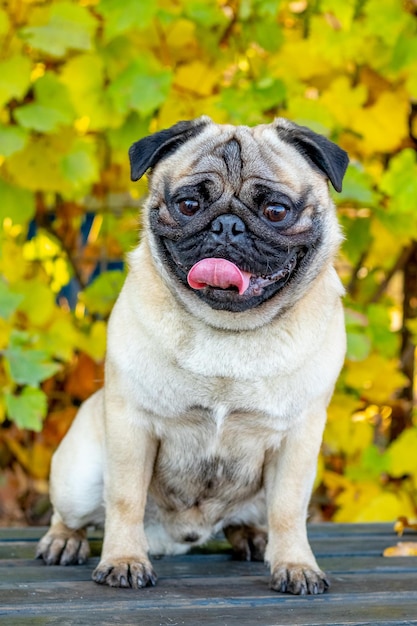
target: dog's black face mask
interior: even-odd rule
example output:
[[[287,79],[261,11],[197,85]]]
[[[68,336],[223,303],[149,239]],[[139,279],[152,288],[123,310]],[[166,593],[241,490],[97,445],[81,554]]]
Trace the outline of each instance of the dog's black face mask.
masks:
[[[240,199],[224,191],[219,194],[219,181],[212,175],[195,185],[177,189],[173,194],[167,190],[166,205],[170,215],[178,225],[173,226],[162,223],[158,207],[150,211],[151,227],[157,237],[161,254],[171,270],[183,284],[195,289],[196,295],[213,308],[237,312],[253,308],[274,295],[288,283],[307,262],[313,248],[318,246],[320,237],[320,227],[318,222],[305,232],[291,236],[286,233],[296,221],[303,206],[303,199],[296,205],[287,197],[267,185],[252,183],[244,187]]]
[[[184,184],[172,185],[168,177],[164,184],[163,198],[150,211],[150,225],[156,239],[159,254],[167,268],[178,280],[212,308],[234,312],[241,312],[258,306],[303,275],[320,248],[322,235],[322,221],[308,203],[309,191],[297,196],[272,178],[254,173],[246,177],[242,174],[244,157],[238,140],[234,138],[221,143],[211,156],[211,168],[199,167],[188,175]],[[323,161],[330,159],[328,144],[336,149],[339,158],[342,151],[322,137],[318,144],[313,142],[315,153],[314,167],[323,170]],[[159,149],[158,161],[172,153],[184,139],[182,134],[174,132],[169,140],[166,135]],[[153,139],[152,150],[155,154],[155,135],[133,145],[131,153],[133,177],[139,177],[148,160],[134,173],[134,151],[143,158],[147,147],[142,143]],[[347,161],[339,169],[332,159],[332,183],[339,186]],[[187,128],[188,135],[195,136],[205,127],[197,121]],[[321,139],[325,142],[326,152],[322,152]],[[302,217],[307,211],[309,215],[303,222]],[[307,149],[303,143],[303,157]]]

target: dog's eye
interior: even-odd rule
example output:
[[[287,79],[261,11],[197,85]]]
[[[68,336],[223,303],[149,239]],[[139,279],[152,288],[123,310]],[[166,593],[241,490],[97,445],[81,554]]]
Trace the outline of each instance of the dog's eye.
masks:
[[[178,202],[177,206],[181,213],[187,216],[192,216],[199,210],[200,206],[199,202],[196,200],[189,199],[185,199]]]
[[[269,221],[274,222],[280,222],[284,220],[288,213],[289,209],[283,205],[277,204],[266,205],[263,212]]]

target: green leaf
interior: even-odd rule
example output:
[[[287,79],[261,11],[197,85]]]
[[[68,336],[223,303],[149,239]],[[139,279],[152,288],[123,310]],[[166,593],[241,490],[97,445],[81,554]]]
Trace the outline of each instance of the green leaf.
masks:
[[[255,83],[252,82],[245,85],[240,84],[236,87],[231,87],[223,90],[219,102],[219,106],[226,111],[231,122],[238,124],[248,124],[252,125],[265,122],[265,113],[271,109],[278,108],[282,105],[286,95],[286,88],[284,84],[281,80],[268,77],[261,79]]]
[[[22,127],[42,132],[50,132],[57,129],[59,126],[71,124],[74,119],[75,115],[66,87],[58,80],[54,74],[49,72],[37,80],[34,86],[35,101],[25,105],[16,109],[14,116]]]
[[[23,299],[23,295],[18,293],[13,293],[9,288],[7,284],[2,280],[0,280],[0,317],[4,319],[8,319],[16,310]]]
[[[172,72],[161,68],[149,58],[149,62],[135,61],[115,79],[108,89],[108,94],[117,112],[122,113],[126,113],[132,109],[144,116],[148,115],[155,111],[165,100],[167,96],[171,85],[172,77]]]
[[[369,338],[365,335],[361,333],[352,331],[347,333],[347,358],[353,361],[361,361],[367,357],[370,353],[371,345]]]
[[[80,300],[85,304],[90,313],[97,314],[105,316],[109,314],[123,285],[125,277],[125,273],[121,271],[115,270],[103,273],[94,280],[92,284],[88,286],[80,296]]]
[[[90,185],[99,179],[99,167],[95,152],[95,145],[87,140],[79,139],[74,145],[71,151],[63,157],[61,164],[61,170],[65,178],[71,183],[73,191],[78,193],[87,192]]]
[[[88,129],[93,130],[116,127],[121,123],[123,118],[114,111],[105,89],[106,78],[105,73],[105,62],[98,54],[87,53],[78,55],[67,60],[61,74],[61,81],[67,88],[73,106],[78,117],[88,117]]]
[[[279,49],[283,41],[283,35],[280,27],[277,21],[269,21],[262,19],[253,22],[249,21],[245,23],[243,31],[243,37],[248,46],[254,41],[264,49],[270,52],[274,52]]]
[[[347,219],[343,216],[341,220],[345,237],[342,248],[348,259],[355,265],[361,257],[364,251],[368,249],[372,239],[370,219],[359,217],[355,219]]]
[[[393,358],[398,353],[400,337],[398,333],[394,333],[391,329],[390,309],[385,305],[381,304],[369,304],[366,311],[369,320],[368,335],[372,341],[372,345],[383,355],[389,358]]]
[[[63,57],[68,50],[90,50],[92,46],[92,38],[97,27],[98,23],[84,7],[65,1],[50,5],[49,15],[45,15],[43,24],[23,28],[20,32],[21,37],[27,41],[31,47],[56,57]]]
[[[29,87],[30,83],[31,61],[26,57],[15,55],[10,58],[0,62],[0,108],[12,98],[22,99]]]
[[[11,377],[15,383],[22,385],[36,386],[42,381],[54,375],[61,367],[58,363],[48,361],[48,355],[43,351],[31,349],[17,345],[12,345],[3,352],[9,368]]]
[[[388,460],[387,455],[382,453],[375,444],[373,444],[363,450],[362,453],[359,465],[352,465],[347,467],[345,474],[348,477],[352,480],[362,481],[371,480],[378,481],[382,474],[389,471],[388,468]]]
[[[407,321],[407,327],[408,331],[412,334],[413,338],[413,343],[417,345],[417,317],[416,319],[410,320]]]
[[[55,134],[32,134],[23,150],[11,156],[7,163],[8,172],[13,176],[14,181],[22,187],[34,191],[46,191],[59,192],[67,196],[71,196],[71,186],[62,173],[61,162],[65,155],[70,152],[74,142],[74,134],[72,129],[66,128]]]
[[[228,20],[225,14],[216,2],[211,3],[204,0],[187,0],[184,4],[184,13],[189,19],[207,29],[215,27],[219,25],[223,25],[227,24]]]
[[[111,146],[113,150],[113,158],[125,166],[126,163],[126,155],[129,148],[133,141],[136,141],[149,134],[150,118],[142,118],[135,112],[131,112],[127,117],[124,123],[119,128],[108,130],[107,135]]]
[[[4,157],[8,157],[24,148],[27,140],[28,134],[25,130],[16,126],[0,126],[0,156]]]
[[[70,361],[73,356],[77,343],[78,334],[71,319],[70,314],[66,316],[62,316],[52,322],[45,330],[37,333],[36,348],[51,356],[63,361]]]
[[[42,423],[47,411],[47,399],[45,393],[40,389],[29,387],[25,387],[20,395],[13,395],[9,393],[5,393],[6,407],[8,417],[15,422],[18,427],[23,429],[25,428],[39,432],[42,428]]]
[[[343,189],[337,196],[337,204],[341,203],[346,200],[353,201],[362,206],[372,206],[378,198],[372,188],[373,182],[370,176],[357,164],[350,164],[346,172],[343,182]]]
[[[390,161],[388,169],[381,178],[380,189],[391,197],[390,211],[397,213],[407,213],[414,212],[415,200],[417,196],[417,158],[414,150],[409,148],[403,150],[393,157]]]
[[[35,103],[32,103],[16,109],[15,116],[20,125],[28,129],[32,129],[39,132],[49,132],[66,123],[67,121],[66,117],[58,110]]]
[[[0,221],[2,221],[6,218],[10,218],[14,224],[22,224],[30,220],[35,215],[35,203],[33,194],[29,191],[10,184],[1,179],[0,180]]]
[[[158,10],[158,3],[154,0],[148,0],[139,2],[136,0],[123,0],[123,3],[118,0],[101,0],[97,8],[98,12],[105,18],[105,34],[107,41],[132,28],[147,29]]]
[[[350,28],[358,3],[357,0],[322,0],[320,7],[321,11],[328,13],[333,14],[341,24],[343,28],[347,29]]]
[[[344,311],[345,317],[345,324],[347,328],[352,328],[354,329],[358,327],[361,328],[368,326],[368,319],[364,314],[350,308],[345,307]]]

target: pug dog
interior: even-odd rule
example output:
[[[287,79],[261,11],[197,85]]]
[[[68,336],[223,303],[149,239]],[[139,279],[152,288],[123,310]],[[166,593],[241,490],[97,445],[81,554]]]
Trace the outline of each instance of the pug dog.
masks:
[[[141,243],[129,256],[129,273],[109,320],[104,387],[85,402],[53,458],[51,476],[52,524],[38,545],[38,554],[48,565],[85,563],[89,553],[85,527],[105,523],[102,557],[92,576],[95,582],[115,587],[139,588],[155,584],[156,577],[148,555],[178,554],[205,542],[222,529],[239,559],[265,559],[271,568],[270,589],[297,594],[321,594],[330,586],[317,564],[307,539],[306,518],[329,400],[344,359],[345,335],[341,299],[343,289],[333,264],[341,239],[328,182],[339,192],[349,159],[343,150],[323,136],[282,118],[254,127],[216,124],[206,117],[185,121],[135,142],[129,151],[133,182],[150,170],[149,194],[144,207]]]

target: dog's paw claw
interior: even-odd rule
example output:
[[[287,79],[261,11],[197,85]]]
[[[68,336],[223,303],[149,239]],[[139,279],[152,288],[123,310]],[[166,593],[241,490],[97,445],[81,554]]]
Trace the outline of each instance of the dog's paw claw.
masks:
[[[36,554],[36,558],[42,559],[46,565],[73,565],[82,564],[87,561],[90,552],[88,541],[84,530],[73,531],[68,529],[55,532],[52,528],[38,543]]]
[[[140,561],[133,559],[118,559],[116,563],[111,563],[104,561],[99,563],[92,575],[93,580],[99,584],[105,584],[112,587],[132,588],[136,589],[156,585],[157,577],[151,565],[148,561]]]
[[[305,595],[310,594],[315,595],[324,593],[331,586],[326,576],[322,571],[313,569],[302,565],[285,565],[275,568],[271,575],[270,586],[272,590],[284,593],[289,593],[297,595]]]

